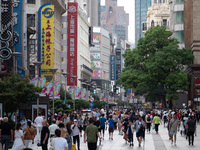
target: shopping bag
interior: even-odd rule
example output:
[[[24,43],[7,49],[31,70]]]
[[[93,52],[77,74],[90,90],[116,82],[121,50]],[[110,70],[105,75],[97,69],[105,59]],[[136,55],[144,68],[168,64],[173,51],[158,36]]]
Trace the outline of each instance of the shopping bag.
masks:
[[[119,135],[123,135],[123,134],[122,130],[120,133],[119,131]]]
[[[155,129],[155,125],[153,125],[152,127],[153,131]]]
[[[72,150],[76,150],[76,145],[74,144],[72,144]]]

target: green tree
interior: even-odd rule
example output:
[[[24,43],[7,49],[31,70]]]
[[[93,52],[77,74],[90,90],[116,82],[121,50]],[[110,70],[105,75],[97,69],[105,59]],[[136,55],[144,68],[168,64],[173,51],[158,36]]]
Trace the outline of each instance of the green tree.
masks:
[[[121,100],[118,101],[118,106],[123,106],[124,107],[125,106],[125,102]]]
[[[96,108],[100,109],[105,108],[105,102],[99,100],[95,100],[94,103],[94,108]]]
[[[29,79],[27,78],[19,78],[21,77],[14,75],[16,74],[9,74],[11,75],[6,76],[2,79],[0,79],[0,99],[4,104],[4,111],[7,113],[12,112],[10,113],[16,112],[16,110],[20,108],[22,104],[27,103],[31,101],[37,100],[38,94],[35,94],[41,92],[42,89],[34,86],[35,85],[31,84]]]
[[[177,90],[187,91],[189,83],[187,74],[183,70],[185,66],[191,63],[193,59],[193,55],[191,51],[192,50],[180,49],[178,45],[178,41],[174,38],[171,38],[173,32],[167,31],[165,27],[156,26],[156,27],[151,28],[145,33],[145,37],[139,39],[138,44],[136,48],[132,50],[127,50],[123,56],[125,59],[125,67],[122,72],[120,79],[118,82],[123,85],[126,89],[131,88],[135,88],[137,94],[141,95],[146,94],[149,101],[161,100],[164,101],[166,97],[170,101],[178,99],[178,95]]]
[[[54,102],[54,108],[56,113],[61,112],[59,111],[66,113],[74,111],[72,110],[73,106],[73,102],[74,103],[72,100],[68,100],[64,102],[63,100],[59,99],[55,99]],[[52,101],[54,100],[50,99],[50,107],[52,111]],[[70,104],[71,108],[67,107],[68,104],[69,106]]]
[[[63,89],[65,88],[61,87],[60,94],[60,99],[63,100],[65,99],[65,93],[66,91],[66,100],[72,100],[72,98],[69,92],[68,92]]]
[[[86,109],[90,107],[90,102],[87,101],[82,99],[78,99],[76,100],[75,101],[75,109],[77,110]]]

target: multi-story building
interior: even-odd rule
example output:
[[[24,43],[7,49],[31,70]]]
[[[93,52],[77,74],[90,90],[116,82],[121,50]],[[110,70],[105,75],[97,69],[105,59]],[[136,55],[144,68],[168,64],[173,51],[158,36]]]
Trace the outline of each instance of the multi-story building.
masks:
[[[109,62],[110,56],[110,51],[111,53],[110,46],[110,39],[109,32],[106,30],[100,27],[94,27],[93,30],[93,40],[94,46],[90,47],[91,52],[90,56],[91,60],[91,67],[93,70],[93,75],[92,80],[95,81],[96,81],[97,85],[101,86],[103,89],[106,85],[107,88],[109,86],[110,82],[109,83],[110,77],[110,60]]]
[[[174,37],[178,40],[179,44],[180,49],[185,47],[184,40],[184,27],[183,22],[184,18],[183,20],[184,8],[184,0],[169,0],[170,8],[170,29],[173,33],[173,37]]]
[[[144,36],[143,31],[143,24],[146,23],[146,17],[148,8],[151,4],[151,1],[153,0],[135,0],[135,44],[137,47],[137,43],[140,38]]]
[[[116,33],[120,39],[127,40],[128,40],[128,34],[129,18],[129,14],[125,12],[124,7],[120,6],[117,6],[117,0],[106,0],[105,6],[102,6],[101,13],[101,27],[107,30],[111,33]]]
[[[169,5],[168,0],[162,0],[158,1],[152,1],[152,5],[149,7],[148,8],[147,14],[146,19],[147,17],[146,25],[143,26],[146,26],[146,30],[147,30],[152,27],[159,25],[160,26],[165,26],[168,30],[169,28],[170,16]],[[145,32],[145,29],[144,30]]]
[[[200,10],[200,1],[198,0],[188,0],[184,2],[184,38],[185,48],[189,48],[191,49],[194,56],[193,62],[192,64],[188,66],[187,73],[189,74],[190,78],[190,89],[188,95],[188,106],[193,106],[191,107],[197,110],[200,110],[200,65],[200,28],[199,30],[200,22],[200,16],[199,18]]]

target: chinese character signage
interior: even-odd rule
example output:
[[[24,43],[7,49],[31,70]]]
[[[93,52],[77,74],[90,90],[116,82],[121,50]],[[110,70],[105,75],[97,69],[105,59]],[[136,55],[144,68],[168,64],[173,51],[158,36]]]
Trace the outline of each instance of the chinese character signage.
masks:
[[[27,22],[26,15],[26,10],[25,8],[26,0],[22,0],[20,1],[13,1],[13,42],[15,50],[15,52],[23,53],[22,54],[22,56],[19,56],[17,59],[17,71],[20,76],[20,77],[24,78],[27,71],[27,37],[26,33],[27,29],[26,22]]]
[[[67,78],[67,82],[68,86],[72,86],[77,85],[77,79],[72,78],[72,76],[77,76],[77,33],[78,15],[78,4],[75,2],[68,2],[68,13],[67,36],[67,67],[67,71],[70,75]]]
[[[39,40],[38,49],[38,60],[44,63],[42,64],[41,68],[41,76],[43,77],[48,74],[51,74],[49,70],[49,69],[54,68],[54,13],[55,15],[54,9],[54,5],[51,5],[51,3],[46,3],[40,7],[38,14],[38,20],[39,18],[38,25],[38,42]]]
[[[0,5],[1,9],[0,10],[1,15],[0,16],[0,67],[0,73],[1,75],[6,74],[10,71],[12,71],[13,67],[13,59],[11,59],[11,55],[13,47],[13,42],[12,38],[13,26],[15,20],[14,19],[12,16],[13,16],[13,5],[12,0],[1,0]]]
[[[110,58],[110,80],[116,80],[115,66],[115,55],[111,55]]]

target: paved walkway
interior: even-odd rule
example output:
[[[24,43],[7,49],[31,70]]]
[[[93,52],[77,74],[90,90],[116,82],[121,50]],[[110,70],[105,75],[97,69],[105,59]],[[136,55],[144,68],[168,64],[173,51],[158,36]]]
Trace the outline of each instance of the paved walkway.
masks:
[[[108,133],[108,131],[105,132],[105,140],[102,141],[102,143],[101,150],[132,150],[130,149],[139,150],[200,150],[200,125],[197,126],[197,136],[195,136],[194,145],[195,146],[190,146],[189,147],[188,142],[185,137],[180,135],[180,133],[177,134],[177,146],[171,145],[171,141],[169,140],[168,135],[167,129],[163,127],[163,125],[162,124],[159,128],[159,134],[156,134],[154,130],[150,133],[146,133],[145,138],[146,140],[142,142],[141,147],[138,147],[138,143],[135,134],[134,135],[134,147],[130,147],[129,144],[126,144],[122,136],[118,134],[118,130],[115,130],[114,135],[114,140],[109,140]],[[83,137],[80,138],[81,144],[81,150],[87,150],[87,144],[83,142]],[[41,147],[37,147],[35,141],[35,144],[33,146],[33,150],[41,150]]]

